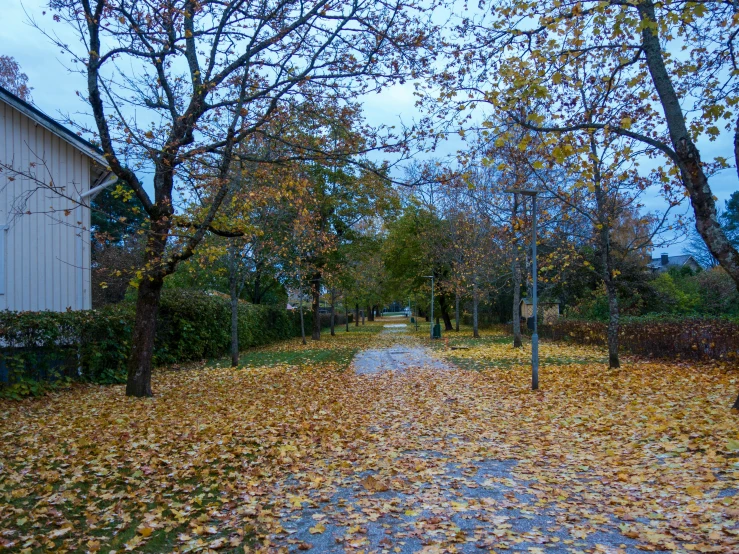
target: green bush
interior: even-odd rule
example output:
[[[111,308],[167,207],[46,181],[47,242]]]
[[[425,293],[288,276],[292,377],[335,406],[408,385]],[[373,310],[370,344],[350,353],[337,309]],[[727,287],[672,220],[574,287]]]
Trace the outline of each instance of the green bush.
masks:
[[[669,272],[659,274],[652,282],[653,287],[657,293],[660,303],[660,311],[678,314],[687,314],[700,313],[701,303],[701,292],[697,283],[689,269],[685,268],[688,272],[681,272],[672,268]]]
[[[730,315],[734,316],[739,315],[739,294],[736,284],[726,271],[719,267],[715,267],[699,273],[694,277],[699,287],[701,298],[701,312],[713,315]]]
[[[95,310],[71,312],[0,312],[0,396],[16,397],[42,393],[50,387],[76,380],[106,384],[126,382],[126,362],[131,346],[131,338],[135,316],[135,305],[129,301]],[[159,365],[225,356],[230,350],[230,301],[220,295],[181,289],[166,289],[162,293],[154,352],[154,363]],[[239,302],[239,345],[243,349],[300,335],[299,315],[274,305],[255,305]],[[310,321],[310,312],[306,312],[306,322]]]
[[[3,312],[3,316],[0,320],[0,345],[2,345],[2,357],[0,357],[0,382],[6,382],[1,394],[14,398],[41,394],[51,386],[70,381],[71,364],[76,357],[75,340],[80,318],[79,314],[46,312],[39,314],[24,312]]]
[[[597,288],[587,293],[581,297],[575,305],[566,307],[564,311],[566,317],[574,319],[578,319],[602,321],[608,321],[610,313],[607,292],[604,284],[600,283]],[[629,289],[617,291],[619,310],[621,316],[634,316],[639,315],[643,312],[644,301],[641,294],[638,289],[629,288]]]

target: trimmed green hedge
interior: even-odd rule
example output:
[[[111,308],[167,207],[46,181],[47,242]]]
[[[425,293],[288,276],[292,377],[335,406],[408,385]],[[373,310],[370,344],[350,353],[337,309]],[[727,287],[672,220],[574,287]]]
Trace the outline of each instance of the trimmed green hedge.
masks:
[[[180,289],[165,289],[162,295],[153,362],[158,365],[222,356],[228,354],[230,347],[230,301],[222,296]],[[299,319],[282,307],[271,305],[255,305],[239,302],[239,344],[241,349],[264,345],[300,334]]]
[[[135,315],[135,305],[125,302],[96,310],[71,312],[0,312],[0,396],[18,397],[42,392],[52,385],[77,380],[106,384],[125,382],[126,366]],[[225,356],[230,350],[230,303],[227,298],[202,292],[177,289],[165,289],[162,294],[154,353],[154,364],[158,365]],[[239,342],[242,349],[263,345],[300,335],[299,315],[277,306],[255,305],[239,302]],[[310,321],[310,312],[306,312],[306,322]]]

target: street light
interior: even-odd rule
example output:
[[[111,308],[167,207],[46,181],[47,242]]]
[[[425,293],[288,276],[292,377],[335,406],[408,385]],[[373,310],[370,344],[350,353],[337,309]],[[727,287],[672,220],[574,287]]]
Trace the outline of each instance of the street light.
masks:
[[[430,332],[430,339],[433,340],[434,336],[434,275],[424,276],[422,277],[431,279],[431,297],[430,318],[431,327]]]
[[[533,315],[532,356],[532,390],[538,390],[538,371],[539,367],[538,350],[538,339],[537,324],[538,308],[537,285],[538,276],[537,269],[537,210],[536,205],[537,195],[540,191],[529,189],[506,189],[504,192],[516,194],[516,193],[532,197],[532,265],[533,297],[532,301]]]

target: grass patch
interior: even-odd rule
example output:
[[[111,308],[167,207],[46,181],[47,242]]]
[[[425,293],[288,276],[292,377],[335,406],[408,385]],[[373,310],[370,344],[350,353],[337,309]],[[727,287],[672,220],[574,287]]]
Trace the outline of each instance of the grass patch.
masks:
[[[241,356],[239,362],[239,366],[250,367],[254,367],[269,366],[281,364],[290,365],[298,365],[322,363],[335,363],[345,366],[349,364],[356,350],[355,348],[350,350],[335,351],[329,350],[307,350],[288,352],[259,351],[246,353]]]
[[[303,345],[300,337],[243,352],[240,354],[239,366],[248,368],[263,367],[269,367],[281,365],[302,366],[321,364],[335,364],[342,370],[349,366],[355,354],[360,350],[365,347],[371,338],[382,331],[384,324],[380,322],[368,322],[364,325],[355,326],[351,323],[349,333],[344,326],[336,326],[336,335],[332,337],[328,329],[323,329],[320,341],[312,341],[309,334],[306,338],[307,345]],[[228,367],[230,363],[230,358],[219,358],[209,362],[208,367]]]

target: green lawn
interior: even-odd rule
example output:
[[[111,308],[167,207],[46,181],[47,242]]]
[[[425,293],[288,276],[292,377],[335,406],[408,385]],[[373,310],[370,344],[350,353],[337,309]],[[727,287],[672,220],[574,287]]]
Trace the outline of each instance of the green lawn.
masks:
[[[246,367],[255,367],[268,366],[280,364],[295,365],[335,362],[347,366],[350,362],[357,349],[336,351],[328,350],[319,350],[282,351],[277,352],[273,351],[257,351],[242,353],[239,364]]]
[[[344,325],[335,327],[336,336],[331,337],[328,328],[322,330],[322,338],[320,342],[312,341],[309,333],[306,338],[307,344],[302,346],[300,337],[275,344],[242,352],[239,361],[240,367],[260,367],[280,365],[308,365],[330,363],[335,363],[342,369],[348,367],[353,357],[361,347],[365,340],[382,331],[383,323],[368,323],[364,325],[356,326],[351,322],[349,334],[346,330]],[[230,365],[230,358],[210,360],[209,366],[225,366]],[[325,344],[330,342],[330,348]]]

